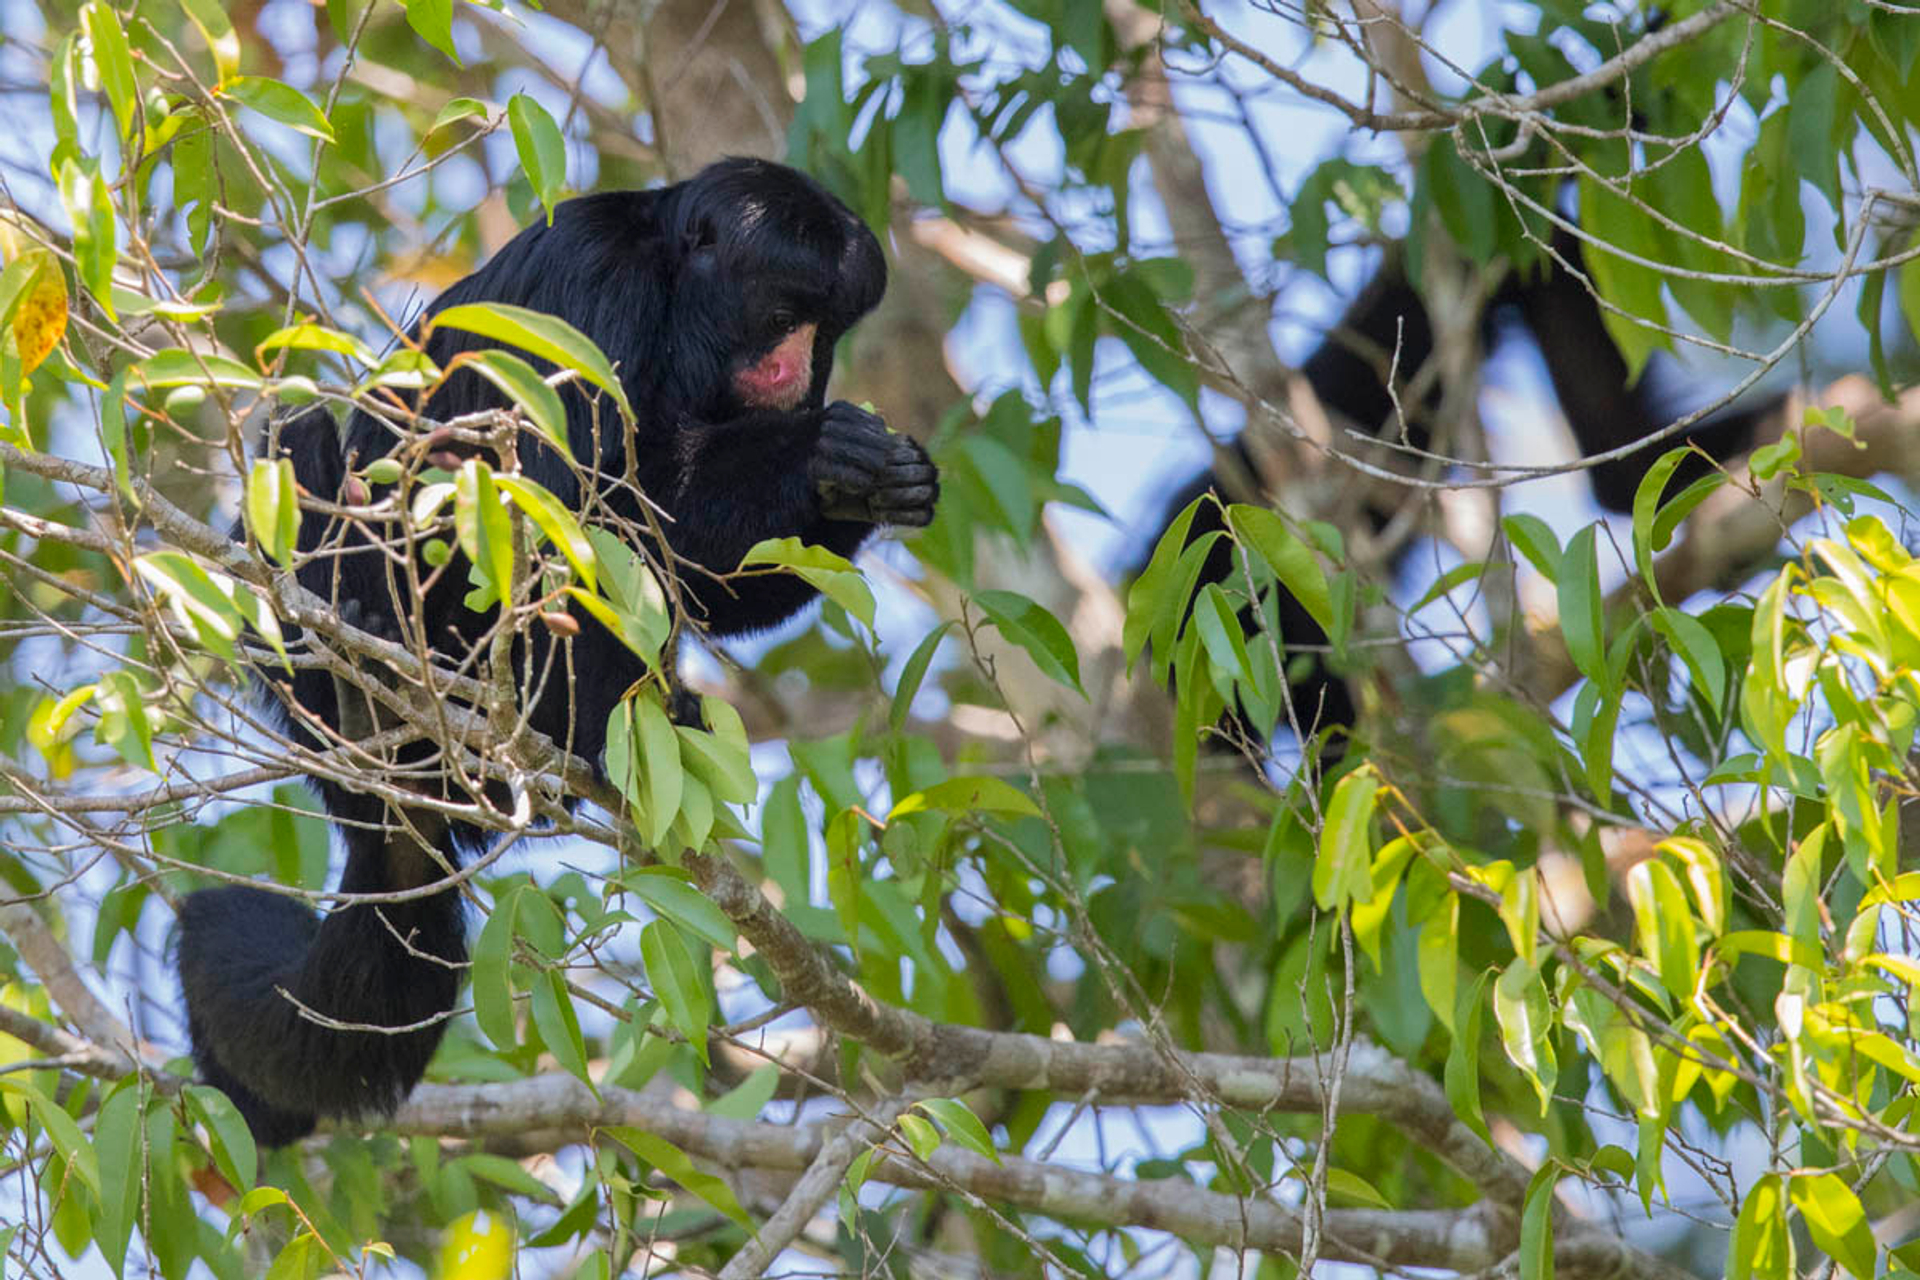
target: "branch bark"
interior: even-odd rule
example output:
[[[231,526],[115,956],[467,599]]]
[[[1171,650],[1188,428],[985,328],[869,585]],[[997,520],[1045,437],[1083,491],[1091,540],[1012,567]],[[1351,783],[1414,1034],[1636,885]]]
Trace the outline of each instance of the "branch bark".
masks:
[[[512,1083],[468,1086],[421,1085],[393,1122],[400,1132],[446,1138],[514,1137],[533,1129],[584,1138],[599,1126],[628,1125],[643,1128],[707,1164],[733,1170],[810,1171],[843,1165],[872,1135],[835,1132],[830,1124],[777,1125],[718,1117],[681,1108],[641,1092],[602,1085],[596,1095],[570,1075],[550,1074]],[[1301,1240],[1302,1216],[1285,1201],[1286,1183],[1245,1196],[1215,1192],[1173,1177],[1146,1181],[1003,1155],[995,1162],[947,1144],[923,1162],[892,1145],[870,1167],[869,1179],[908,1189],[946,1191],[1080,1222],[1168,1231],[1195,1244],[1296,1254]],[[1429,1267],[1472,1273],[1502,1264],[1518,1243],[1514,1216],[1491,1199],[1472,1206],[1445,1210],[1331,1209],[1323,1215],[1323,1258],[1369,1265]],[[1574,1227],[1556,1240],[1555,1263],[1561,1275],[1629,1280],[1681,1280],[1686,1274],[1604,1232]],[[726,1274],[757,1275],[747,1262]],[[763,1265],[756,1249],[748,1263]]]

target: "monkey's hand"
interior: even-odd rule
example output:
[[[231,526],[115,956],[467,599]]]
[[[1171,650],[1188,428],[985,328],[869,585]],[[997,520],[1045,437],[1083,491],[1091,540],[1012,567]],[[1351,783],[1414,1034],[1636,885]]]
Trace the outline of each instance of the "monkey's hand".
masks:
[[[818,442],[809,461],[809,474],[821,502],[822,515],[833,519],[924,528],[932,521],[939,494],[938,471],[922,447],[909,437],[889,431],[881,417],[839,400],[824,410]]]

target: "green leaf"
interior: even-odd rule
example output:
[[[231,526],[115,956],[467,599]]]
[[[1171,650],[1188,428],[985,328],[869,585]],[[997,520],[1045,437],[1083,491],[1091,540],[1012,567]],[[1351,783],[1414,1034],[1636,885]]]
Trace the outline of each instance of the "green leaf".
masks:
[[[1023,549],[1029,542],[1040,507],[1040,500],[1035,493],[1031,465],[1000,440],[990,435],[974,434],[963,438],[959,445],[961,467],[970,465],[977,474],[977,482],[963,491],[977,495],[986,508],[978,519],[1010,534]]]
[[[1786,113],[1787,154],[1794,162],[1801,177],[1821,191],[1833,211],[1845,212],[1841,189],[1839,167],[1834,144],[1834,129],[1840,86],[1838,69],[1825,59],[1816,61],[1794,87],[1792,110]],[[1844,225],[1836,228],[1836,236],[1843,245],[1846,237]]]
[[[1805,1222],[1814,1244],[1842,1267],[1860,1280],[1871,1280],[1875,1276],[1877,1251],[1873,1233],[1859,1199],[1845,1181],[1831,1173],[1795,1176],[1790,1183],[1791,1201]]]
[[[1723,958],[1732,959],[1744,955],[1754,955],[1771,959],[1783,964],[1794,964],[1817,972],[1825,968],[1825,958],[1817,945],[1772,931],[1750,930],[1729,931],[1715,941],[1716,953]]]
[[[565,460],[573,461],[567,433],[566,412],[559,393],[543,379],[531,365],[508,351],[494,349],[461,353],[448,363],[447,373],[460,366],[469,367],[495,386],[526,414],[529,421]]]
[[[1373,849],[1370,832],[1381,780],[1368,766],[1342,776],[1327,807],[1312,878],[1315,903],[1325,910],[1343,909],[1349,901],[1371,899]]]
[[[247,1226],[249,1220],[271,1207],[292,1206],[292,1200],[284,1190],[271,1186],[257,1186],[245,1193],[239,1200],[227,1230],[229,1239]]]
[[[140,504],[132,487],[129,451],[131,447],[126,418],[126,386],[129,370],[124,368],[115,374],[101,398],[100,426],[103,443],[112,465],[118,490],[124,500],[137,509]]]
[[[1699,911],[1699,917],[1711,935],[1717,937],[1725,932],[1728,909],[1726,885],[1720,859],[1711,846],[1696,838],[1675,836],[1659,843],[1658,851],[1673,857],[1681,864]]]
[[[649,566],[634,550],[608,529],[592,528],[587,535],[599,565],[599,588],[608,603],[588,610],[631,649],[657,670],[660,650],[670,633],[671,623],[665,594]],[[569,591],[586,604],[591,598]]]
[[[1682,658],[1689,670],[1694,688],[1709,708],[1717,710],[1723,706],[1727,689],[1727,667],[1717,641],[1711,632],[1693,616],[1672,608],[1662,607],[1649,614],[1649,623]]]
[[[92,0],[81,9],[80,16],[103,91],[107,98],[118,128],[117,136],[124,141],[129,135],[132,123],[139,117],[140,105],[134,67],[125,32],[115,10],[103,0]]]
[[[753,1120],[758,1118],[777,1092],[782,1078],[782,1071],[778,1064],[769,1061],[752,1072],[738,1085],[721,1096],[705,1103],[702,1109],[707,1114],[726,1119]]]
[[[752,804],[759,796],[759,780],[753,769],[750,744],[744,724],[738,712],[722,698],[708,695],[701,700],[702,713],[708,727],[704,730],[676,724],[676,733],[680,741],[682,762],[688,774],[703,781],[720,803]]]
[[[825,548],[806,544],[796,537],[764,539],[748,550],[739,567],[743,570],[753,566],[770,565],[789,570],[816,588],[871,630],[874,626],[875,606],[871,591],[862,574],[845,558]]]
[[[713,1008],[704,965],[698,962],[677,926],[664,919],[649,923],[641,933],[641,951],[648,979],[667,1014],[670,1024],[685,1037],[703,1063],[708,1059],[708,1030]]]
[[[1658,538],[1655,531],[1656,516],[1670,476],[1692,451],[1684,447],[1667,450],[1649,469],[1637,488],[1633,505],[1633,543],[1636,567],[1642,579],[1658,600],[1658,583],[1653,567],[1653,556],[1665,548],[1669,539]]]
[[[0,1092],[18,1095],[26,1101],[30,1111],[71,1171],[97,1196],[101,1190],[100,1169],[95,1151],[71,1115],[56,1102],[27,1080],[0,1076]]]
[[[1120,339],[1147,374],[1176,394],[1194,414],[1198,414],[1199,373],[1184,336],[1145,273],[1130,268],[1114,275],[1100,292],[1106,330]]]
[[[1638,377],[1653,349],[1664,344],[1660,334],[1640,321],[1664,325],[1667,312],[1661,294],[1662,280],[1653,270],[1621,256],[1622,251],[1649,258],[1654,225],[1642,209],[1591,177],[1578,181],[1579,225],[1593,235],[1583,256],[1589,274],[1602,301],[1617,309],[1602,308],[1602,322],[1627,362],[1630,376]]]
[[[463,65],[452,39],[451,26],[453,11],[453,0],[405,0],[407,22],[416,34],[458,66]]]
[[[647,822],[641,828],[650,845],[658,845],[665,837],[681,807],[685,778],[674,728],[662,705],[653,696],[642,694],[629,699],[636,736],[634,745],[644,777]]]
[[[130,670],[109,671],[99,682],[93,701],[102,714],[95,728],[95,740],[110,744],[127,763],[137,768],[158,772],[159,767],[152,750],[152,727],[139,681]]]
[[[1452,1017],[1457,1029],[1451,1038],[1443,1075],[1445,1091],[1454,1114],[1486,1143],[1493,1144],[1482,1110],[1479,1056],[1481,1027],[1491,975],[1483,972],[1475,980],[1472,986],[1460,992],[1460,1002]]]
[[[109,318],[118,318],[112,295],[112,280],[117,261],[117,227],[111,195],[95,158],[62,160],[58,172],[59,195],[73,230],[73,253],[79,276]]]
[[[224,1093],[205,1085],[188,1084],[183,1091],[191,1113],[205,1125],[211,1139],[212,1156],[222,1175],[234,1186],[244,1191],[252,1187],[257,1177],[258,1159],[257,1149],[250,1130],[237,1109]]]
[[[725,1182],[717,1176],[703,1172],[680,1150],[657,1136],[629,1126],[607,1126],[599,1131],[615,1139],[674,1181],[718,1211],[750,1234],[756,1231],[757,1226],[742,1208]]]
[[[240,63],[240,44],[223,5],[217,0],[179,0],[181,9],[198,30],[215,60],[218,80],[223,82],[233,75]]]
[[[1909,333],[1920,334],[1920,259],[1912,259],[1903,264],[1898,270],[1896,281],[1896,292],[1898,304]]]
[[[249,619],[236,602],[237,586],[228,576],[211,572],[178,551],[157,551],[134,561],[135,571],[172,609],[178,619],[195,630],[205,644],[230,660],[238,660],[234,643]]]
[[[436,115],[427,132],[431,135],[459,121],[476,117],[483,121],[490,119],[489,108],[485,102],[471,97],[457,97],[446,103]]]
[[[1472,261],[1484,264],[1490,260],[1496,248],[1499,212],[1493,189],[1486,178],[1460,155],[1452,135],[1438,135],[1429,145],[1420,176],[1420,187],[1438,213],[1448,235]]]
[[[1085,696],[1085,691],[1081,686],[1077,651],[1069,634],[1059,621],[1041,605],[1015,592],[993,590],[974,593],[972,603],[988,616],[1005,639],[1026,652],[1043,674]]]
[[[1487,566],[1485,561],[1466,561],[1449,568],[1436,579],[1408,609],[1408,613],[1414,613],[1443,598],[1462,585],[1479,580],[1486,573]]]
[[[511,525],[494,481],[492,467],[483,460],[469,458],[462,465],[455,482],[455,529],[462,550],[500,601],[510,601],[512,597],[514,550]]]
[[[1794,1275],[1794,1250],[1786,1214],[1786,1201],[1780,1175],[1769,1173],[1760,1178],[1749,1190],[1742,1203],[1732,1232],[1726,1272],[1727,1280],[1787,1280]]]
[[[1700,961],[1693,933],[1694,921],[1678,879],[1664,862],[1649,859],[1634,866],[1628,874],[1627,890],[1635,915],[1639,945],[1644,955],[1655,964],[1663,984],[1678,1001],[1689,1001],[1694,990]]]
[[[1218,583],[1205,584],[1195,599],[1192,613],[1193,623],[1213,665],[1229,679],[1239,681],[1244,687],[1253,688],[1256,682],[1239,619]]]
[[[1674,532],[1682,521],[1696,508],[1721,487],[1728,483],[1731,478],[1724,472],[1716,469],[1697,479],[1661,507],[1653,523],[1651,535],[1652,548],[1657,552],[1670,544]]]
[[[927,207],[938,208],[944,204],[943,178],[938,149],[938,135],[958,95],[953,72],[940,58],[929,62],[900,68],[900,106],[890,125],[894,169],[905,179],[910,196]]]
[[[901,1134],[917,1158],[923,1161],[930,1159],[938,1149],[943,1140],[940,1130],[929,1119],[907,1112],[898,1117],[898,1126]]]
[[[283,566],[291,569],[300,520],[294,471],[291,460],[283,456],[276,460],[256,459],[250,468],[246,484],[246,503],[249,526],[264,552]]]
[[[330,143],[336,141],[333,129],[327,118],[317,105],[301,91],[276,79],[254,76],[239,76],[226,81],[220,88],[223,94],[273,120],[316,139]]]
[[[633,423],[634,413],[608,359],[590,339],[560,318],[504,303],[469,303],[450,307],[429,316],[429,328],[455,328],[511,345],[564,369],[571,370],[612,397],[626,422]]]
[[[1787,471],[1800,461],[1803,452],[1797,436],[1790,434],[1754,450],[1748,461],[1749,469],[1756,479],[1768,481]]]
[[[1352,906],[1350,921],[1354,936],[1378,973],[1382,968],[1381,933],[1390,916],[1402,873],[1417,848],[1415,837],[1397,837],[1382,847],[1375,856],[1370,874],[1370,898],[1356,898]]]
[[[309,322],[278,329],[256,344],[254,352],[256,361],[264,365],[265,352],[286,348],[321,351],[344,355],[366,368],[378,364],[378,357],[362,342],[351,335]]]
[[[1043,813],[1030,797],[1001,779],[985,776],[973,777],[956,777],[908,795],[898,801],[889,814],[889,821],[913,813],[932,810],[964,814],[986,812],[1038,817]]]
[[[48,99],[52,117],[54,144],[49,160],[49,170],[57,173],[67,160],[77,158],[81,153],[79,138],[78,105],[76,91],[79,33],[70,30],[55,44],[48,68]]]
[[[936,627],[923,638],[902,668],[889,714],[890,729],[897,734],[903,730],[909,716],[912,702],[920,687],[936,651],[947,632],[957,624],[951,619]]]
[[[1269,567],[1283,586],[1297,599],[1321,628],[1331,634],[1335,627],[1335,614],[1325,573],[1306,543],[1292,533],[1278,515],[1267,509],[1246,504],[1233,504],[1226,509],[1227,521],[1235,536]]]
[[[459,1157],[456,1163],[459,1168],[505,1189],[515,1195],[556,1207],[562,1204],[561,1196],[515,1160],[488,1152],[470,1152]]]
[[[259,388],[263,379],[242,362],[218,355],[199,353],[178,348],[167,348],[130,367],[128,378],[149,389],[161,389],[180,386],[217,386],[251,390]]]
[[[533,1022],[545,1046],[562,1068],[592,1089],[594,1085],[589,1072],[584,1039],[562,972],[550,968],[536,975],[531,992],[531,1010]]]
[[[955,1144],[998,1164],[1000,1157],[985,1126],[962,1100],[947,1098],[932,1098],[919,1101],[915,1106],[933,1117]]]
[[[515,1016],[510,963],[512,954],[515,918],[520,894],[528,891],[524,885],[518,885],[496,901],[481,930],[472,952],[471,993],[477,1022],[481,1030],[496,1047],[509,1051],[519,1043],[518,1027]]]
[[[720,815],[716,813],[712,793],[699,775],[689,773],[684,778],[680,809],[670,834],[668,848],[670,853],[680,848],[704,849]],[[721,834],[728,834],[735,829],[730,819]]]
[[[731,921],[718,906],[690,883],[686,872],[676,868],[662,867],[635,868],[627,874],[622,883],[659,915],[684,927],[720,950],[732,952],[737,945],[737,931]]]
[[[1186,551],[1188,530],[1201,504],[1211,500],[1205,494],[1187,505],[1171,522],[1161,536],[1146,568],[1139,575],[1128,590],[1126,618],[1123,627],[1123,652],[1129,672],[1151,638],[1159,653],[1172,643],[1173,634],[1185,612],[1186,593],[1174,598],[1173,588],[1180,576],[1175,572]]]
[[[1417,948],[1418,973],[1421,990],[1433,1012],[1452,1035],[1458,1035],[1455,1019],[1458,996],[1458,929],[1459,899],[1456,893],[1447,893],[1439,905],[1422,922]]]
[[[1340,1198],[1347,1202],[1390,1211],[1395,1207],[1369,1182],[1349,1170],[1329,1167],[1326,1171],[1326,1187],[1329,1199]]]
[[[547,489],[521,476],[498,474],[493,477],[494,484],[518,507],[528,515],[536,526],[566,557],[575,572],[590,590],[597,589],[598,561],[593,546],[574,514]]]
[[[125,1255],[140,1204],[142,1179],[146,1162],[142,1159],[141,1142],[144,1115],[140,1087],[124,1082],[109,1093],[93,1119],[93,1143],[103,1181],[93,1240],[115,1274],[123,1274]]]
[[[1518,1259],[1519,1280],[1553,1280],[1555,1273],[1553,1255],[1553,1224],[1554,1192],[1562,1171],[1557,1161],[1549,1158],[1533,1176],[1523,1202]]]
[[[566,146],[560,129],[546,109],[526,93],[517,93],[509,100],[507,114],[518,157],[535,195],[546,210],[548,225],[552,222],[555,199],[564,190],[566,174]]]
[[[1581,673],[1602,689],[1611,687],[1606,657],[1602,611],[1603,599],[1600,588],[1594,526],[1590,525],[1577,532],[1567,545],[1558,577],[1558,606],[1561,630],[1569,655]]]
[[[1543,1116],[1551,1102],[1558,1069],[1551,1042],[1552,1018],[1545,987],[1537,970],[1522,959],[1515,958],[1494,983],[1493,1003],[1507,1057],[1525,1073],[1536,1089]]]

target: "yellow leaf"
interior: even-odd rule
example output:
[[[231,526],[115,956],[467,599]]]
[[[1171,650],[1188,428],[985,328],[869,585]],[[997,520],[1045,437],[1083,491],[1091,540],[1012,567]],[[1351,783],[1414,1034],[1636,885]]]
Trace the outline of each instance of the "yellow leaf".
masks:
[[[505,1280],[511,1270],[513,1255],[512,1230],[499,1216],[476,1210],[450,1223],[443,1236],[436,1273],[440,1280]]]
[[[55,348],[64,334],[68,318],[68,298],[64,279],[51,252],[40,249],[36,255],[44,259],[23,291],[12,322],[24,373],[31,373]]]

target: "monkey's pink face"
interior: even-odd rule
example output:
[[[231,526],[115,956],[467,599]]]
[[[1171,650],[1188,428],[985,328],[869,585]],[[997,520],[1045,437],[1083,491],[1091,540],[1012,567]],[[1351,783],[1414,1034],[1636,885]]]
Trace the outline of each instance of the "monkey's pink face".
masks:
[[[817,325],[809,323],[798,326],[753,363],[733,374],[734,392],[740,403],[748,407],[793,410],[804,401],[811,389],[813,354]]]

